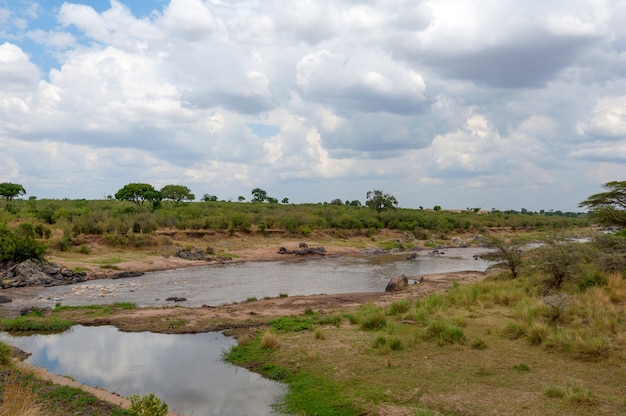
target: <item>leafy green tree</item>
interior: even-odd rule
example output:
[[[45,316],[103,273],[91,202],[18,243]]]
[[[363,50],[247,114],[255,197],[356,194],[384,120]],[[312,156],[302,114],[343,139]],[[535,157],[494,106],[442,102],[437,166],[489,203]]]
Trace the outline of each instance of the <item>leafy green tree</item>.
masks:
[[[443,208],[439,205],[435,205],[433,209],[435,211],[439,211]]]
[[[260,188],[254,188],[251,193],[253,197],[253,202],[262,202],[266,201],[268,196],[266,191]]]
[[[204,194],[202,200],[202,201],[207,202],[214,202],[218,201],[218,197],[216,195]]]
[[[282,199],[281,203],[286,204],[290,203],[289,202],[289,199],[286,197]]]
[[[243,202],[247,199],[243,196],[239,196],[238,199],[239,202]]]
[[[4,182],[6,183],[0,183],[0,196],[4,197],[7,201],[11,201],[13,198],[27,194],[23,186],[19,184]]]
[[[151,190],[144,193],[145,201],[148,201],[151,205],[153,210],[155,210],[161,206],[161,202],[163,199],[162,192],[157,190]]]
[[[192,201],[195,199],[195,195],[192,193],[188,187],[181,185],[174,185],[170,184],[163,187],[160,191],[163,199],[168,200],[172,200],[176,204],[184,200],[188,201]]]
[[[585,200],[579,203],[579,207],[586,207],[592,211],[590,215],[592,220],[603,226],[612,226],[622,228],[626,228],[626,181],[614,181],[603,184],[603,188],[608,191],[592,195]]]
[[[393,196],[389,194],[384,193],[378,189],[373,191],[368,191],[366,195],[366,206],[379,212],[390,209],[394,209],[397,207],[398,203],[397,199]]]
[[[118,200],[125,200],[133,202],[136,206],[142,206],[149,197],[154,196],[153,192],[157,192],[153,186],[149,184],[143,183],[131,183],[126,185],[116,192],[115,197]]]
[[[278,203],[278,199],[273,197],[267,197],[266,199],[268,203]]]

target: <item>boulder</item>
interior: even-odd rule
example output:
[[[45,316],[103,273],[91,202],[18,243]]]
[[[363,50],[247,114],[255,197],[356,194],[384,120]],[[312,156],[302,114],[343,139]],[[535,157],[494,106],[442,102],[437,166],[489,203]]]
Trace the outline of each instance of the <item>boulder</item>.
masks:
[[[25,261],[11,266],[0,272],[0,278],[1,280],[0,287],[4,288],[8,288],[32,286],[55,286],[75,283],[84,281],[85,272],[76,273],[69,269],[63,268],[57,265],[48,263],[41,261],[35,261],[30,259]]]
[[[127,271],[121,271],[123,272],[118,272],[109,277],[112,279],[128,278],[141,276],[145,273],[141,272]]]
[[[405,289],[408,285],[408,279],[403,273],[402,275],[396,276],[390,279],[385,289],[385,292],[399,291]]]
[[[12,299],[6,296],[2,295],[0,295],[0,303],[7,303],[12,302]]]
[[[211,261],[204,250],[194,247],[186,248],[180,249],[176,252],[176,256],[184,259],[191,260],[204,260]]]

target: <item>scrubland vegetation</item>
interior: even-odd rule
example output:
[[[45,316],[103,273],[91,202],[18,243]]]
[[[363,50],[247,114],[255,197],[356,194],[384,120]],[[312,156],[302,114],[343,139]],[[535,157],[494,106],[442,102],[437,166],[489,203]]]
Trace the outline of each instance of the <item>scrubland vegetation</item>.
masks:
[[[626,236],[624,230],[610,234],[590,231],[594,215],[465,211],[385,209],[336,204],[283,205],[274,203],[195,202],[191,203],[162,202],[158,210],[124,201],[76,201],[14,200],[0,205],[0,237],[23,244],[45,244],[51,249],[89,253],[84,236],[95,236],[102,244],[129,249],[165,245],[170,232],[221,232],[227,236],[237,234],[308,236],[322,232],[340,239],[355,236],[373,237],[383,228],[410,234],[413,239],[438,242],[467,233],[482,237],[476,242],[495,248],[490,258],[499,264],[483,281],[466,285],[452,284],[443,292],[420,297],[407,292],[405,298],[387,305],[365,304],[353,309],[325,313],[309,308],[302,314],[271,320],[265,326],[238,338],[238,345],[225,354],[225,359],[289,385],[289,392],[277,407],[285,413],[305,415],[467,415],[490,414],[548,415],[626,414]],[[25,400],[36,404],[32,410],[57,407],[38,383],[11,369],[6,345],[0,344],[5,396],[10,388],[37,394]],[[54,316],[59,308],[49,316],[31,316],[1,320],[4,330],[45,330],[46,326],[60,329],[73,323]],[[600,208],[603,220],[617,218],[623,222],[623,211]],[[113,310],[102,306],[84,313],[107,314]],[[386,248],[402,248],[402,241],[380,243]],[[583,242],[570,238],[584,232],[587,239]],[[104,414],[83,408],[80,414]],[[106,414],[127,414],[119,408]],[[120,305],[114,307],[128,309],[134,305]],[[585,202],[595,202],[599,194]]]
[[[340,238],[355,235],[371,236],[381,229],[398,230],[413,234],[417,239],[426,240],[434,237],[445,238],[450,234],[467,232],[482,233],[495,228],[522,230],[553,231],[588,226],[587,215],[570,213],[544,214],[501,212],[477,213],[472,210],[457,212],[440,210],[436,211],[397,208],[379,211],[365,207],[336,204],[311,204],[289,205],[272,203],[204,202],[179,203],[164,201],[157,210],[147,206],[139,206],[127,201],[105,200],[15,200],[0,202],[0,225],[5,224],[4,233],[11,231],[22,239],[30,238],[40,244],[32,246],[37,255],[41,255],[41,243],[46,244],[50,250],[67,251],[89,254],[90,247],[81,240],[81,236],[96,236],[103,245],[130,249],[152,247],[166,244],[168,231],[198,232],[253,233],[267,236],[277,234],[307,237],[315,232],[326,232]]]

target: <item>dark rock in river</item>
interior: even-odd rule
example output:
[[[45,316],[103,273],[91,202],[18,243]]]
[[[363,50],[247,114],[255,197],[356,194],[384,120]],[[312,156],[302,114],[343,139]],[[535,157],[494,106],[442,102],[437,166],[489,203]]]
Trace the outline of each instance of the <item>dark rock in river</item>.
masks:
[[[110,276],[111,280],[112,279],[128,278],[141,276],[145,273],[141,272],[127,271],[121,271],[123,272],[118,272]]]
[[[184,259],[191,260],[202,260],[211,261],[210,257],[208,257],[205,251],[201,249],[194,247],[190,247],[192,248],[180,249],[176,252],[176,256]]]
[[[182,302],[187,300],[186,298],[182,297],[169,297],[165,300],[167,301]]]
[[[385,289],[386,292],[397,291],[399,291],[405,289],[408,285],[408,278],[404,275],[400,275],[392,278],[390,280],[387,285]]]
[[[10,288],[30,286],[53,286],[71,284],[81,282],[85,280],[85,272],[74,272],[69,269],[43,261],[29,259],[23,262],[8,267],[0,271],[0,278],[1,280],[0,287],[5,288]]]
[[[294,250],[289,250],[284,247],[280,247],[278,251],[279,254],[284,254],[307,255],[325,255],[326,251],[325,247],[308,247],[300,249]]]
[[[12,299],[6,296],[2,295],[0,295],[0,303],[7,303],[12,302]]]

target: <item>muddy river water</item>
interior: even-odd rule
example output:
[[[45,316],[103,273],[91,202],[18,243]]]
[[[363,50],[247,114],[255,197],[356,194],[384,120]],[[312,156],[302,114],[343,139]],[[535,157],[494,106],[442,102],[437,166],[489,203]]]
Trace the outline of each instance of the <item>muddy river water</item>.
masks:
[[[276,402],[284,392],[284,387],[241,368],[230,366],[221,360],[222,352],[229,349],[235,341],[218,333],[183,335],[169,335],[149,333],[122,333],[111,327],[87,327],[77,326],[63,334],[15,337],[0,333],[0,339],[33,354],[28,360],[31,364],[47,368],[51,372],[69,376],[87,385],[97,386],[124,396],[153,392],[170,404],[170,409],[186,415],[243,415],[258,416],[275,414],[271,404]],[[9,289],[2,292],[15,300],[3,308],[20,308],[26,306],[82,305],[132,302],[140,306],[163,306],[173,304],[164,299],[174,296],[187,298],[183,306],[219,305],[243,301],[250,298],[274,297],[281,294],[298,295],[383,291],[390,278],[399,274],[414,276],[467,270],[484,271],[490,263],[473,257],[485,250],[477,248],[445,249],[445,254],[419,253],[415,260],[406,260],[406,253],[398,254],[321,257],[280,261],[201,266],[151,273],[135,278],[111,280],[106,279],[59,287]]]

